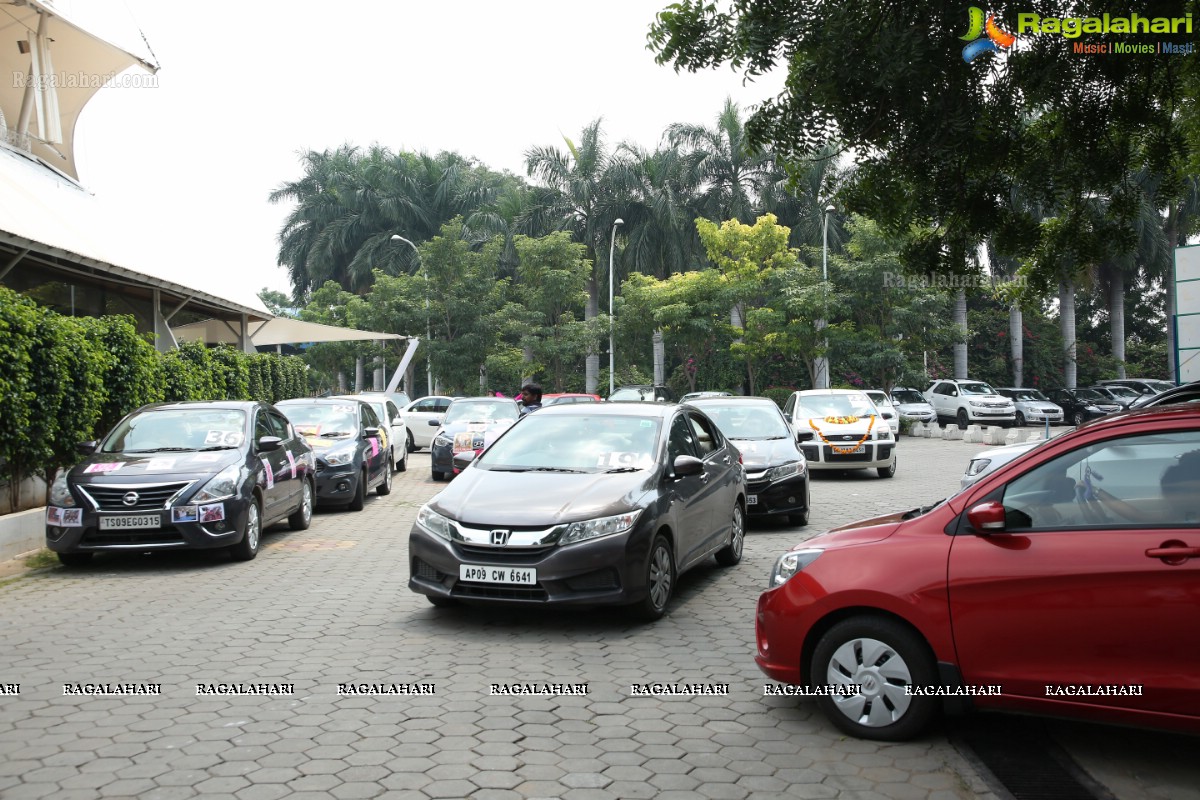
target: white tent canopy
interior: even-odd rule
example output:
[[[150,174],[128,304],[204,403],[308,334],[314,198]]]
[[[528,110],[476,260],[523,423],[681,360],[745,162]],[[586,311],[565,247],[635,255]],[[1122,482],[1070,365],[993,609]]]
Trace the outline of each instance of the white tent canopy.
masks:
[[[409,339],[410,337],[397,334],[357,330],[309,322],[287,317],[273,317],[264,321],[247,322],[246,331],[250,341],[245,343],[239,324],[222,320],[212,319],[171,328],[178,341],[201,341],[209,344],[228,343],[250,350],[254,347],[318,342]]]

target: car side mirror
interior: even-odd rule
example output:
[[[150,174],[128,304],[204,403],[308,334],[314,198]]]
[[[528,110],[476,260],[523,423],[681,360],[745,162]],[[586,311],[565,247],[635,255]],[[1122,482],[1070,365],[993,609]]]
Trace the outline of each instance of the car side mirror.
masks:
[[[441,421],[437,419],[430,419],[427,424],[431,427],[441,427]]]
[[[459,471],[465,470],[476,458],[476,453],[472,450],[459,452],[454,454],[452,461],[454,468]]]
[[[679,478],[701,474],[704,470],[704,464],[700,459],[687,455],[678,455],[673,462],[674,477]]]
[[[377,427],[368,427],[363,429],[363,438],[376,438],[380,436],[380,429]]]
[[[977,505],[968,510],[967,515],[968,522],[977,531],[984,534],[1004,531],[1006,510],[1001,503],[994,501],[989,501]]]
[[[956,390],[952,390],[949,394],[949,396],[953,397],[957,397],[958,396],[958,392]]]
[[[98,446],[98,441],[84,441],[76,444],[76,450],[79,454],[87,456],[88,455],[92,455],[96,450]]]
[[[256,445],[258,451],[265,452],[277,450],[282,448],[283,440],[275,436],[262,436],[257,441]]]

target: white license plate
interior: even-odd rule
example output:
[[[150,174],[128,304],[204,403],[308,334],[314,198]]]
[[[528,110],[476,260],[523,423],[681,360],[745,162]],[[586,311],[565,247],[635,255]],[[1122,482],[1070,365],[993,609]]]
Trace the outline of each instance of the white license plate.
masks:
[[[866,452],[866,445],[859,445],[856,449],[849,451],[838,445],[836,450],[832,450],[832,456],[835,457],[843,455],[861,454]]]
[[[747,505],[757,505],[757,496],[753,495],[749,495],[747,498]]]
[[[161,528],[161,514],[127,515],[117,515],[101,516],[99,520],[99,530],[128,529],[156,529]]]
[[[461,564],[460,569],[460,580],[470,582],[478,582],[523,585],[533,585],[537,583],[536,568],[518,568],[494,566],[468,565]]]

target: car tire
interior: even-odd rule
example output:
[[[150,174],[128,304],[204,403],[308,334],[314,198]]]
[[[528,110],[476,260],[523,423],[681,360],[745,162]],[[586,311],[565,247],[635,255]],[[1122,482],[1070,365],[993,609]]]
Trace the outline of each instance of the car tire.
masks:
[[[1086,421],[1086,417],[1082,411],[1076,411],[1072,416],[1072,424],[1076,427],[1083,425]]]
[[[295,531],[307,530],[310,526],[313,512],[314,500],[314,492],[311,480],[306,479],[302,480],[302,497],[300,506],[288,518],[289,527]]]
[[[960,408],[957,412],[956,419],[957,425],[960,430],[966,430],[968,426],[969,422],[968,416],[966,410]]]
[[[889,479],[895,476],[898,460],[897,455],[893,452],[891,463],[887,467],[877,468],[878,477],[882,479]]]
[[[89,552],[73,552],[69,553],[57,553],[58,559],[63,566],[73,568],[85,567],[91,563],[93,558],[93,553]]]
[[[730,539],[728,544],[715,553],[716,561],[722,566],[733,566],[741,562],[744,545],[745,531],[745,515],[740,502],[735,502],[732,515]]]
[[[443,482],[446,478],[446,474],[442,472],[435,469],[431,469],[431,476],[433,481],[438,482]]]
[[[1026,419],[1022,412],[1017,411],[1015,421],[1017,427],[1026,427]]]
[[[396,465],[396,470],[399,472],[406,472],[408,464],[408,455],[410,451],[407,445],[403,450],[401,460]]]
[[[439,596],[426,595],[427,601],[432,605],[439,608],[451,607],[457,605],[458,601],[454,598]]]
[[[257,555],[260,548],[262,532],[261,512],[257,498],[252,498],[247,511],[246,529],[241,540],[228,548],[232,559],[236,561],[246,561],[253,560]]]
[[[409,453],[414,452],[418,449],[415,445],[413,436],[410,430],[406,436],[406,448]]]
[[[676,580],[676,568],[670,546],[665,537],[659,534],[653,539],[646,565],[646,596],[635,607],[636,616],[645,621],[655,621],[662,617],[673,594]]]
[[[362,511],[365,506],[365,501],[367,490],[367,472],[364,467],[357,482],[355,494],[353,498],[347,505],[347,509],[351,511]]]
[[[387,454],[387,460],[383,469],[384,479],[376,486],[376,492],[378,496],[385,496],[391,493],[392,486],[392,478],[393,452],[389,450]]]
[[[818,706],[838,729],[857,738],[884,741],[905,741],[918,735],[926,729],[939,709],[939,700],[936,696],[906,694],[906,687],[930,687],[938,684],[934,659],[925,641],[903,623],[882,617],[866,616],[846,619],[836,624],[823,635],[814,649],[809,676],[811,685],[859,685],[863,690],[856,695],[826,695],[818,698]]]

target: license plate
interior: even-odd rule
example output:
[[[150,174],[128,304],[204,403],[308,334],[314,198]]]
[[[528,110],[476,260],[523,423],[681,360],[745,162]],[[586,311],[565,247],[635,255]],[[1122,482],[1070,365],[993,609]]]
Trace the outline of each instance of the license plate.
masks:
[[[757,505],[757,496],[753,495],[749,495],[747,498],[747,505]]]
[[[99,520],[99,530],[128,529],[156,529],[161,528],[161,514],[129,515],[121,515],[101,516]]]
[[[537,581],[536,568],[519,568],[492,566],[468,565],[460,565],[460,580],[470,582],[479,582],[524,585],[534,585]]]

